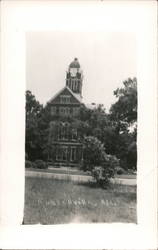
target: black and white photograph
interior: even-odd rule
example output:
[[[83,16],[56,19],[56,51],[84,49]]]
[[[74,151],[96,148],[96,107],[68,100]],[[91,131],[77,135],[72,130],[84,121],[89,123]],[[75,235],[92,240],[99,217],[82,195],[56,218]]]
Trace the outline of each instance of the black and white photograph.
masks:
[[[26,37],[26,121],[25,154],[26,181],[25,186],[25,201],[24,224],[38,224],[92,223],[129,222],[136,223],[137,214],[136,209],[137,137],[137,50],[136,37],[131,33],[81,32],[66,32],[27,32]]]
[[[1,38],[0,101],[0,248],[5,249],[141,249],[156,249],[157,243],[157,63],[157,4],[155,0],[129,1],[71,1],[41,0],[31,1],[1,0],[0,4],[1,20]]]

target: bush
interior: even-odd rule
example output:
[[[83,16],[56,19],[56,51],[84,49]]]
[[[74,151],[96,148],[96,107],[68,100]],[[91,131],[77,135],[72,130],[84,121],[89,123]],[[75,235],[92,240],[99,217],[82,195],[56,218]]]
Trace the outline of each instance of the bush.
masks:
[[[103,161],[102,166],[96,166],[92,171],[92,175],[100,187],[106,188],[109,184],[110,182],[110,178],[113,178],[115,173],[115,168],[119,166],[119,161],[115,156],[109,155],[108,156],[105,152],[104,157],[104,163]]]
[[[125,174],[125,170],[123,168],[119,167],[117,167],[116,170],[116,174],[120,175]]]
[[[32,162],[32,168],[37,168],[37,167],[35,163],[36,162]]]
[[[33,166],[31,161],[26,160],[25,163],[25,168],[32,168]]]
[[[34,167],[38,169],[47,169],[48,167],[47,163],[42,160],[36,160],[34,163]]]
[[[104,146],[97,138],[92,136],[87,136],[89,137],[85,137],[84,142],[83,160],[83,170],[86,171],[92,171],[92,169],[96,166],[100,166],[102,164],[104,157]]]
[[[85,171],[89,171],[92,173],[91,174],[99,185],[100,186],[104,188],[109,184],[110,180],[110,178],[114,177],[115,172],[115,168],[119,167],[119,161],[115,156],[106,154],[105,151],[104,146],[97,138],[92,136],[89,136],[85,138],[84,145],[84,154],[83,152],[84,159],[83,170]]]

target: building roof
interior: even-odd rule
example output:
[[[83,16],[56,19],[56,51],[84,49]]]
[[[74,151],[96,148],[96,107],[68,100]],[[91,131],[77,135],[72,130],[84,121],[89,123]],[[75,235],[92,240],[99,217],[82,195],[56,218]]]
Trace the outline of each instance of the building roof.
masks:
[[[69,68],[80,68],[80,65],[77,58],[73,58],[75,59],[70,63]]]
[[[82,100],[82,99],[80,95],[75,93],[67,86],[64,87],[53,96],[48,102],[49,103],[53,101],[58,95],[60,95],[65,88],[68,89],[68,90],[81,104]]]

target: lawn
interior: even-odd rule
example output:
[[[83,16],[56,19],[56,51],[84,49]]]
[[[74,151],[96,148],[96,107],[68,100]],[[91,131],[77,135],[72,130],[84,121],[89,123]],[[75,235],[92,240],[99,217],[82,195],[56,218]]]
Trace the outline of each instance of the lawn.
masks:
[[[84,184],[71,182],[71,181],[60,180],[40,178],[27,177],[25,185],[25,201],[24,224],[34,224],[38,223],[45,224],[57,224],[74,222],[78,223],[105,222],[129,222],[136,223],[136,186],[129,186],[114,184],[106,190],[93,186],[88,183]]]

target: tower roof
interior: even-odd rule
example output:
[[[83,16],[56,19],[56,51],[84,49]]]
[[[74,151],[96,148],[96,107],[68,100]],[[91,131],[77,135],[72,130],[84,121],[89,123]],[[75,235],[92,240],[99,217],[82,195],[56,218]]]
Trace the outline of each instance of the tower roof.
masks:
[[[73,58],[75,59],[70,63],[69,68],[80,68],[80,65],[77,58]]]

